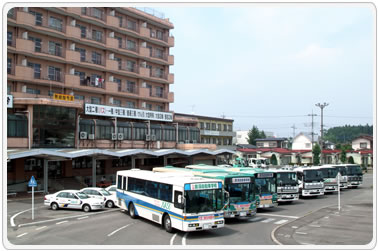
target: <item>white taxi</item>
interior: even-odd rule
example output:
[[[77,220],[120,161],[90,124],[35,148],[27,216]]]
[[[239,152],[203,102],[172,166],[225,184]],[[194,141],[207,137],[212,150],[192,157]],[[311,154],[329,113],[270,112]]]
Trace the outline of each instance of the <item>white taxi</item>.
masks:
[[[105,188],[106,192],[107,191],[111,194],[116,194],[116,185],[112,185]]]
[[[44,200],[44,205],[52,208],[50,209],[57,210],[61,208],[80,209],[86,212],[88,212],[92,210],[96,210],[103,209],[105,204],[103,200],[92,198],[85,194],[80,192],[79,190],[63,190],[53,194],[45,195]]]
[[[93,198],[99,199],[103,201],[107,207],[111,208],[114,207],[114,203],[116,200],[116,195],[114,194],[109,193],[108,191],[103,188],[93,187],[86,187],[88,188],[81,189],[80,192],[84,193],[90,197]]]

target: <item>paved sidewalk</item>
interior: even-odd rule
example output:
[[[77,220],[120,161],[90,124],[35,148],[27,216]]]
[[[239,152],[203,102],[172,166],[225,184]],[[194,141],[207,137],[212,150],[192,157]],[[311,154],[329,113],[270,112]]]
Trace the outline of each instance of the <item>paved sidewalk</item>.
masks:
[[[373,240],[373,203],[362,203],[360,204],[355,204],[343,205],[339,213],[337,206],[326,207],[305,216],[296,220],[280,226],[275,229],[272,233],[272,238],[275,243],[282,245],[367,245]]]

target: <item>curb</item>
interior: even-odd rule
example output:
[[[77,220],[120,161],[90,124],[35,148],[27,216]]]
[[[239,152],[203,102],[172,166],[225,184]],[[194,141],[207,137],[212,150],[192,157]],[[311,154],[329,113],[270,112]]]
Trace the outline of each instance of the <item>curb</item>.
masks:
[[[319,209],[315,211],[311,211],[306,214],[303,216],[292,221],[285,223],[274,228],[271,233],[271,237],[272,241],[276,243],[278,245],[285,245],[283,244],[277,240],[275,236],[274,236],[276,231],[280,228],[286,226],[286,225],[297,221],[302,219],[303,218],[308,216],[323,209],[333,207],[338,205],[332,205],[330,206],[326,206]]]

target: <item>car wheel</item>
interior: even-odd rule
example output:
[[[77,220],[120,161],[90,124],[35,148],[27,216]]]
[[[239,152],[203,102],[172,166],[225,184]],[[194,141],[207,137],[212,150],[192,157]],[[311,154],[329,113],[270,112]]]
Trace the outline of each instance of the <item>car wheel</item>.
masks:
[[[110,200],[106,203],[106,205],[108,208],[112,208],[114,206],[114,202]]]
[[[137,217],[135,213],[135,208],[133,204],[134,203],[130,203],[129,207],[129,211],[128,209],[131,218],[136,219],[134,218],[138,218]]]
[[[52,203],[51,205],[51,209],[54,210],[58,210],[59,208],[58,204],[56,203]]]
[[[173,232],[172,223],[169,215],[168,214],[164,216],[163,220],[163,224],[164,228],[167,232],[171,233]]]
[[[86,212],[90,212],[91,211],[91,207],[87,204],[86,203],[83,207],[83,211]]]

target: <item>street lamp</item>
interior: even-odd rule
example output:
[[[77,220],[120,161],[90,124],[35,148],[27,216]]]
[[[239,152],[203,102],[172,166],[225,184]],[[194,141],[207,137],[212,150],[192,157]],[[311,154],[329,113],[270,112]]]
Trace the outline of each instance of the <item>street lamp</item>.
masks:
[[[324,104],[318,103],[314,105],[320,107],[321,111],[321,135],[320,146],[321,150],[320,157],[320,161],[321,165],[323,163],[322,158],[323,158],[322,154],[323,146],[323,110],[327,105],[328,107],[329,103],[324,103],[326,102],[322,103]]]
[[[30,132],[31,128],[30,113],[29,111],[18,111],[14,114],[17,115],[17,113],[27,113],[28,115],[27,114],[28,118],[28,148],[30,151],[31,147],[31,130]]]

